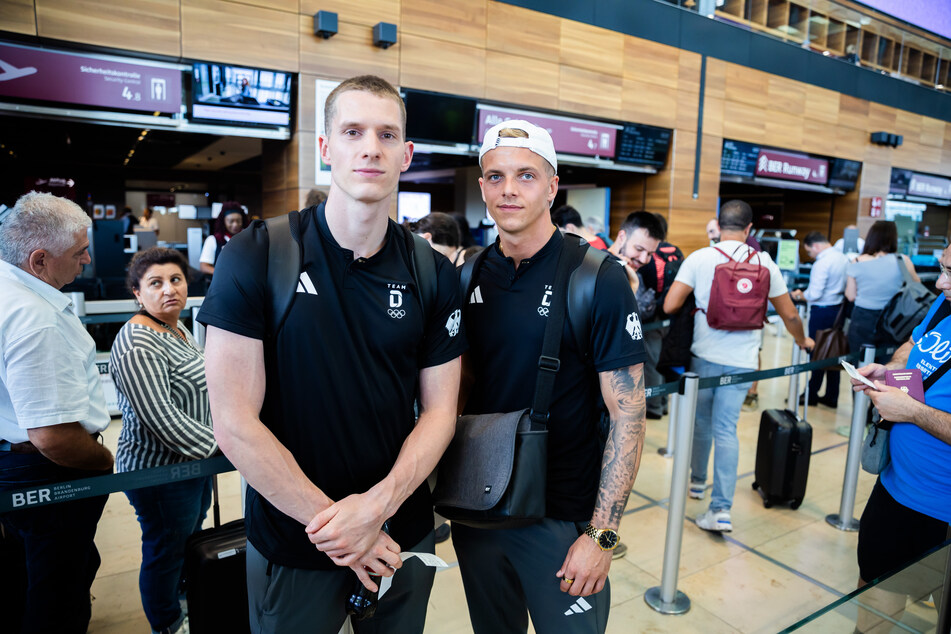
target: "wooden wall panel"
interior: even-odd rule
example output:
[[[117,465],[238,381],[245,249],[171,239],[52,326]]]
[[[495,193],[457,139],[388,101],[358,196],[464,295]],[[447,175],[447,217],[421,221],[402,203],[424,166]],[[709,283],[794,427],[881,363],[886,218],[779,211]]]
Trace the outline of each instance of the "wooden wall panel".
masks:
[[[894,129],[896,118],[896,110],[887,106],[873,102],[869,102],[868,132],[879,131],[886,131]]]
[[[679,91],[673,88],[652,85],[641,80],[625,76],[622,80],[622,92],[621,119],[629,121],[670,128],[676,127],[677,118]]]
[[[838,125],[863,131],[867,133],[869,130],[869,102],[865,100],[855,98],[841,93],[840,98]]]
[[[830,232],[828,236],[833,243],[844,235],[844,231],[847,226],[856,224],[858,213],[858,207],[860,198],[858,189],[841,196],[835,197]]]
[[[695,132],[697,128],[699,101],[699,92],[680,89],[677,97],[678,101],[676,127],[679,129],[687,130]],[[717,111],[718,104],[714,102],[714,117],[719,117],[719,121],[713,125],[718,126],[715,133],[722,136],[722,126],[723,116],[722,107]],[[708,100],[705,95],[704,104],[704,115],[706,118],[706,105]],[[723,100],[714,99],[713,101],[719,101],[719,105],[722,106]]]
[[[921,127],[920,144],[940,148],[942,148],[945,141],[944,137],[946,122],[928,117],[922,117]]]
[[[400,43],[385,50],[372,45],[372,28],[365,25],[338,21],[338,34],[326,40],[313,34],[312,17],[299,16],[300,69],[302,73],[309,73],[323,78],[343,79],[362,74],[372,74],[377,75],[396,85],[399,80]]]
[[[767,101],[769,110],[801,117],[805,114],[806,94],[805,85],[799,82],[785,78],[770,76],[767,80]]]
[[[706,65],[705,95],[726,100],[728,97],[726,90],[726,71],[727,63],[713,58],[708,58]],[[700,65],[698,62],[696,72],[697,92],[699,92],[699,75]],[[683,56],[681,62],[682,68],[684,63]]]
[[[810,85],[806,85],[806,107],[805,116],[814,120],[835,124],[838,122],[839,106],[839,93],[833,91]]]
[[[683,50],[679,54],[680,66],[678,77],[678,89],[699,94],[701,62],[701,57],[699,54]],[[710,61],[708,58],[708,71]],[[704,87],[709,91],[709,86]]]
[[[581,23],[563,20],[560,35],[560,63],[564,66],[569,66],[609,75],[621,76],[624,59],[624,38],[621,33]]]
[[[727,101],[724,106],[723,136],[727,138],[756,143],[765,143],[765,137],[767,112],[765,108],[754,106],[744,103]]]
[[[0,4],[0,30],[27,35],[36,35],[37,31],[36,18],[34,6],[34,0],[3,0]]]
[[[239,2],[243,4],[269,9],[273,9],[286,12],[298,14],[300,0],[227,0],[231,2]]]
[[[558,64],[496,51],[488,50],[486,54],[485,73],[485,98],[493,100],[543,108],[551,108],[558,102],[559,70]]]
[[[623,42],[623,65],[622,72],[624,77],[659,86],[674,89],[679,88],[680,49],[624,35]]]
[[[703,133],[718,137],[723,137],[723,124],[725,105],[723,98],[705,96],[703,105],[704,109],[703,118]],[[695,129],[696,125],[691,126],[687,125],[690,121],[678,114],[678,128],[687,129]],[[696,95],[685,94],[681,91],[681,104],[684,104],[685,97],[692,97],[696,102]],[[696,120],[696,107],[690,109],[695,123]]]
[[[296,112],[296,123],[294,127],[296,131],[316,131],[316,103],[315,84],[317,76],[301,73],[298,78],[298,96]]]
[[[559,57],[560,48],[561,20],[554,16],[529,10],[499,2],[489,2],[487,14],[486,48],[494,51],[543,60],[555,64]]]
[[[803,149],[809,152],[828,155],[835,155],[837,148],[837,127],[834,123],[805,119],[803,122],[803,137],[805,140]]]
[[[766,114],[765,133],[765,139],[769,144],[784,148],[797,150],[803,148],[803,133],[802,118],[789,113],[768,109]]]
[[[726,98],[731,101],[764,108],[767,104],[767,95],[769,90],[770,78],[768,74],[735,64],[727,64],[725,70],[725,84]]]
[[[338,13],[338,22],[347,22],[371,27],[380,22],[400,24],[401,0],[361,0],[357,2],[350,0],[300,0],[300,15],[309,17],[312,23],[314,14],[321,10]]]
[[[401,50],[400,63],[400,86],[480,98],[484,97],[486,53],[485,48],[477,48],[401,33],[399,46]]]
[[[670,221],[670,212],[672,175],[670,171],[665,169],[657,174],[644,179],[644,203],[645,209],[662,214]],[[669,226],[668,228],[668,238],[671,237]]]
[[[281,11],[250,6],[222,0],[182,0],[182,56],[198,59],[297,72],[299,68],[299,42],[300,20],[298,15]]]
[[[620,76],[610,75],[562,65],[560,69],[558,109],[593,116],[598,116],[617,119],[621,118],[622,92],[622,80]]]
[[[436,40],[443,40],[472,47],[486,48],[487,0],[412,0],[401,4],[400,35],[409,34]]]
[[[49,38],[178,57],[181,53],[181,37],[179,0],[36,0],[37,35]]]
[[[612,238],[616,237],[621,224],[631,212],[649,208],[645,206],[645,183],[647,179],[634,179],[624,184],[611,186],[611,193],[609,215],[609,234]]]
[[[866,147],[869,143],[869,134],[867,130],[859,129],[839,125],[836,129],[836,140],[834,156],[854,160],[861,161],[865,158]]]

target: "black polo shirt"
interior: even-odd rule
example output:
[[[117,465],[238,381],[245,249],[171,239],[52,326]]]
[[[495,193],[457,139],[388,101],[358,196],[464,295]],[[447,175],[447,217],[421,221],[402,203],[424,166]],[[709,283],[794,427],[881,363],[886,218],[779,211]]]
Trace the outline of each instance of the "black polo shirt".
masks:
[[[571,521],[590,521],[599,485],[602,457],[597,431],[599,389],[598,372],[614,370],[644,362],[645,356],[640,328],[635,300],[622,267],[608,258],[599,269],[592,311],[588,351],[579,349],[567,315],[560,350],[561,366],[556,378],[549,425],[547,517]],[[471,285],[472,292],[463,305],[463,317],[475,381],[465,408],[468,414],[507,412],[531,407],[550,299],[558,257],[564,237],[556,230],[546,245],[532,257],[521,261],[516,270],[513,259],[503,256],[496,242],[485,258]]]
[[[417,392],[419,368],[439,365],[460,356],[466,345],[458,324],[459,294],[455,269],[445,257],[433,251],[438,279],[435,306],[423,317],[403,229],[390,220],[383,248],[371,257],[354,260],[353,252],[340,247],[328,228],[322,206],[300,213],[304,269],[288,317],[276,338],[270,338],[265,326],[268,301],[265,295],[267,251],[264,224],[255,224],[233,238],[217,262],[212,284],[199,315],[201,323],[264,341],[267,385],[261,420],[294,457],[307,477],[334,500],[367,490],[387,476],[414,425],[414,399]],[[279,511],[249,486],[246,507],[248,538],[273,563],[300,568],[332,569],[337,567],[308,541],[303,525]],[[417,543],[432,529],[432,502],[425,482],[406,500],[391,521],[391,535],[405,548]]]

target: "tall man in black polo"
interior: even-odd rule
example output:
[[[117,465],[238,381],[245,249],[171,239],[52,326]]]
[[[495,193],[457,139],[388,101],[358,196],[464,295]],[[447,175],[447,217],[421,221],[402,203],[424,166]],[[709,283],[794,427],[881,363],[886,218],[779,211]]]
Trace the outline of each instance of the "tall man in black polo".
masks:
[[[525,528],[494,530],[476,529],[456,524],[452,532],[475,634],[525,633],[529,611],[537,633],[604,632],[610,603],[607,576],[621,518],[639,466],[645,427],[642,335],[635,301],[621,265],[608,258],[598,271],[589,337],[582,351],[576,343],[570,313],[566,319],[559,356],[561,361],[550,406],[546,518]],[[463,410],[471,414],[513,411],[531,406],[550,294],[565,292],[552,287],[559,252],[566,238],[552,225],[548,209],[557,191],[557,160],[549,133],[525,121],[507,121],[488,130],[480,154],[482,195],[500,235],[473,276],[471,296],[464,299],[464,320],[471,346],[464,363],[474,379]],[[603,398],[610,416],[609,432],[603,451],[598,436],[599,396]]]
[[[400,548],[433,552],[432,504],[426,482],[453,434],[463,339],[459,327],[459,294],[452,264],[428,248],[421,256],[435,259],[437,295],[423,314],[404,231],[387,217],[400,174],[410,165],[414,145],[405,141],[405,109],[396,89],[380,78],[365,75],[342,82],[326,101],[326,129],[319,139],[321,157],[333,170],[327,202],[301,212],[302,269],[292,308],[279,332],[269,332],[266,288],[267,232],[262,222],[237,235],[222,254],[200,317],[208,325],[206,369],[216,436],[222,450],[247,479],[248,587],[253,632],[337,632],[345,618],[345,603],[358,577],[371,590],[378,588],[367,572],[390,576],[397,567],[392,588],[381,600],[375,618],[360,623],[359,632],[422,632],[434,572],[414,559],[401,569]],[[421,413],[414,425],[414,399],[418,389]]]

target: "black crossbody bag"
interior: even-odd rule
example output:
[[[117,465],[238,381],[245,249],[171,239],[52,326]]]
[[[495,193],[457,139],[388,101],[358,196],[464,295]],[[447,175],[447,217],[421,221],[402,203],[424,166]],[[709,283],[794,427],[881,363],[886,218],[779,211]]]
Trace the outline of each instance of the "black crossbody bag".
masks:
[[[513,412],[462,416],[457,419],[455,435],[439,464],[436,484],[433,494],[435,511],[449,520],[473,527],[495,529],[514,528],[531,524],[544,518],[546,509],[548,434],[547,426],[555,379],[560,366],[559,356],[566,311],[566,300],[569,272],[578,264],[568,251],[575,252],[566,239],[559,252],[553,288],[560,290],[553,294],[540,357],[532,408]]]
[[[861,458],[861,466],[866,472],[877,475],[884,471],[890,461],[889,442],[890,431],[894,422],[882,420],[877,410],[871,410],[872,420],[863,443]],[[944,299],[929,324],[926,333],[934,329],[943,319],[951,314],[951,305]],[[951,363],[945,362],[928,377],[923,383],[923,391],[927,392],[951,367]]]

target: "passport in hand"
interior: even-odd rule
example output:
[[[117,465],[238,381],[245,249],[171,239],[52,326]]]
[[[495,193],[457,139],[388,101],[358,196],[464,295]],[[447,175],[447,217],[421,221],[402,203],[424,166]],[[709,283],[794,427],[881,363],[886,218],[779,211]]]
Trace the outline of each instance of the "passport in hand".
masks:
[[[921,371],[917,369],[905,369],[903,370],[890,370],[886,371],[885,383],[889,386],[897,388],[906,393],[916,400],[923,403],[925,402],[922,375]]]

